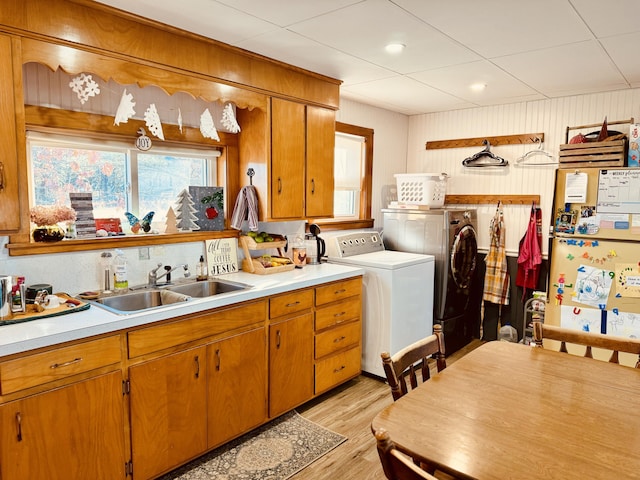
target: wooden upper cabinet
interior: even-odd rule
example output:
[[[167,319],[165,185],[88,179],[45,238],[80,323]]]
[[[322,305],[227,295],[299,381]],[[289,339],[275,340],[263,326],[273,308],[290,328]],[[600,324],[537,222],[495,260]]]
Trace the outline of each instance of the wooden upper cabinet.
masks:
[[[20,227],[20,221],[21,217],[18,181],[18,157],[16,119],[16,95],[14,91],[14,78],[12,48],[12,38],[7,35],[0,35],[0,104],[3,108],[0,108],[0,141],[0,206],[0,231],[5,232],[17,231]],[[22,98],[21,93],[18,98]]]
[[[271,219],[333,217],[334,173],[335,113],[330,109],[302,104],[273,97],[271,107],[271,132],[272,136],[271,155]]]
[[[334,161],[335,139],[335,112],[329,109],[315,106],[307,106],[306,157],[306,212],[306,217],[312,218],[327,217],[333,217],[334,191]]]
[[[305,139],[305,105],[273,97],[271,107],[271,187],[270,191],[271,207],[271,218],[282,219],[288,218],[299,219],[304,217]]]

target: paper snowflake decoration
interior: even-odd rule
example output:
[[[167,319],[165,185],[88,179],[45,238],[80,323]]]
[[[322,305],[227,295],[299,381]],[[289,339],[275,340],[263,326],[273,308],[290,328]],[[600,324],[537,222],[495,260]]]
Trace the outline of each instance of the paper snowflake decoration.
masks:
[[[202,134],[205,138],[209,138],[216,141],[220,141],[220,139],[214,124],[214,122],[210,112],[208,108],[202,113],[200,120],[200,130]]]
[[[135,107],[135,102],[133,102],[133,95],[129,93],[128,94],[125,88],[123,92],[114,120],[114,125],[118,125],[121,123],[127,123],[128,119],[132,118],[135,114],[134,105]]]
[[[162,126],[159,115],[156,108],[155,104],[151,103],[145,112],[144,117],[147,126],[153,135],[164,141],[164,136]]]
[[[91,75],[87,75],[83,73],[70,80],[69,86],[73,92],[77,94],[78,98],[83,105],[89,98],[100,94],[100,88],[98,83],[93,80]]]
[[[232,133],[236,133],[240,132],[240,127],[235,117],[234,111],[231,104],[226,104],[223,110],[221,122],[226,129]]]
[[[179,107],[178,112],[178,124],[180,133],[182,133],[183,129],[183,122],[182,117],[181,110]]]

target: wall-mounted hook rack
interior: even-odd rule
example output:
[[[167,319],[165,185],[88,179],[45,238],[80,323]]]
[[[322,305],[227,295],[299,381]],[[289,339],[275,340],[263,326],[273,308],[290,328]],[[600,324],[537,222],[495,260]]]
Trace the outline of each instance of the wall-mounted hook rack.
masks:
[[[528,133],[522,134],[496,136],[488,136],[462,139],[444,140],[428,141],[426,144],[426,150],[439,149],[473,147],[480,147],[484,146],[484,142],[488,141],[492,146],[505,145],[532,144],[544,141],[544,133]]]
[[[530,205],[533,203],[540,205],[540,195],[536,194],[528,195],[511,195],[507,194],[501,195],[466,195],[446,194],[445,199],[445,204],[467,204],[471,205],[476,204],[480,205],[491,204],[496,204],[499,202],[503,205]]]

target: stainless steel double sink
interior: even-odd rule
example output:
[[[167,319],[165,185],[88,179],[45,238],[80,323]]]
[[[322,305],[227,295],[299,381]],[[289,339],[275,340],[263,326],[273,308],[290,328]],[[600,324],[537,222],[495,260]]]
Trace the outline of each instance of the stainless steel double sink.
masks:
[[[134,290],[126,293],[90,300],[91,303],[117,314],[131,314],[189,300],[193,298],[204,298],[251,288],[251,286],[243,283],[213,279],[205,281],[196,281],[189,283],[170,285],[159,287],[144,287],[140,290]]]

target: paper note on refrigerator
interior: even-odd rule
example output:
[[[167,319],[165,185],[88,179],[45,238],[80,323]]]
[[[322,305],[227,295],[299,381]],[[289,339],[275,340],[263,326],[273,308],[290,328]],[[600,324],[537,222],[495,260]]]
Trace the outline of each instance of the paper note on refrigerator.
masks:
[[[613,271],[609,271],[581,264],[577,271],[576,284],[574,288],[576,293],[575,302],[585,304],[602,309],[606,308],[607,301],[615,274]]]
[[[607,311],[607,334],[629,338],[640,338],[640,314],[628,312],[619,312],[615,309],[612,311]]]
[[[586,202],[588,179],[587,173],[577,172],[576,173],[567,175],[565,185],[565,196],[564,203],[582,203]]]
[[[601,317],[602,315],[600,310],[591,308],[586,308],[563,305],[561,308],[561,314],[560,325],[561,327],[570,329],[596,333],[601,333]]]

